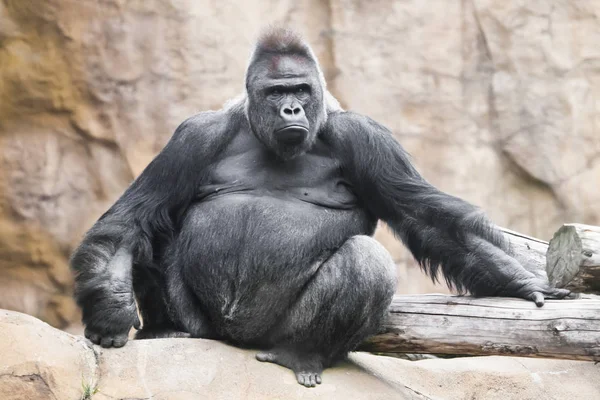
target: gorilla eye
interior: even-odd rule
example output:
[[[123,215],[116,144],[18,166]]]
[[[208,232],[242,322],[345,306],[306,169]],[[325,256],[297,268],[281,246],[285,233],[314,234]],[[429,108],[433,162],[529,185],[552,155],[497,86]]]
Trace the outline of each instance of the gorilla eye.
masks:
[[[282,96],[283,92],[282,91],[280,88],[275,88],[268,90],[268,98],[273,99],[273,100],[278,99]]]
[[[295,93],[297,97],[307,97],[310,93],[309,89],[305,87],[299,87],[295,89]]]

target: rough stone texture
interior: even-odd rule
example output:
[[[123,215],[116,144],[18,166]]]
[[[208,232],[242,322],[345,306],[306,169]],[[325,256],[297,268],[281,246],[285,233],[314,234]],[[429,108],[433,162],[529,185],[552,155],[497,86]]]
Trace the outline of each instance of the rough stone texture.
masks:
[[[331,90],[347,108],[368,114],[390,127],[411,154],[423,175],[442,189],[481,205],[499,225],[546,239],[565,221],[600,225],[600,100],[600,2],[585,0],[500,1],[484,0],[391,1],[333,0],[278,1],[114,0],[6,0],[0,3],[0,307],[25,311],[63,328],[79,316],[70,298],[71,279],[67,269],[67,256],[83,234],[163,146],[179,122],[197,111],[216,108],[243,89],[243,74],[253,38],[262,26],[277,21],[303,30],[320,57]],[[409,293],[436,290],[413,268],[400,271],[400,292]],[[410,257],[385,229],[376,234],[402,266],[409,264]]]
[[[57,399],[81,399],[82,383],[94,382],[98,373],[98,365],[91,343],[83,338],[60,331],[33,317],[16,312],[0,310],[0,370],[0,398],[8,400]]]
[[[591,362],[554,361],[501,357],[486,357],[413,361],[354,352],[348,361],[324,372],[322,384],[311,390],[297,384],[292,372],[276,365],[255,361],[253,350],[243,350],[210,340],[168,339],[129,342],[124,348],[105,350],[81,338],[58,330],[30,316],[0,309],[0,385],[0,397],[4,400],[47,399],[78,400],[83,398],[84,386],[98,389],[92,400],[125,399],[293,399],[325,398],[330,399],[415,399],[500,399],[592,399],[600,397],[600,367]]]

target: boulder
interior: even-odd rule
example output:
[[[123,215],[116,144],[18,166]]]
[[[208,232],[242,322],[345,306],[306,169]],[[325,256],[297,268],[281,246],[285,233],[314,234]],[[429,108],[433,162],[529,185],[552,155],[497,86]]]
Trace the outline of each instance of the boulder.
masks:
[[[280,366],[255,361],[255,351],[236,348],[218,341],[195,339],[168,339],[132,341],[120,349],[106,349],[93,345],[85,339],[56,329],[33,317],[16,312],[0,310],[0,399],[7,400],[54,399],[67,400],[152,399],[156,400],[195,399],[359,399],[371,400],[384,399],[499,399],[560,399],[585,400],[600,398],[600,367],[589,362],[498,357],[482,357],[412,361],[363,353],[352,353],[348,360],[324,372],[322,385],[309,389],[298,385],[292,372]]]

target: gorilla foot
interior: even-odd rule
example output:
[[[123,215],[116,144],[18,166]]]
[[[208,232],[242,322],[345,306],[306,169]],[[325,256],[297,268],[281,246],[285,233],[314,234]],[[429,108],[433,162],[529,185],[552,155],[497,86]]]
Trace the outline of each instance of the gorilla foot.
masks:
[[[261,352],[256,355],[256,360],[263,362],[271,362],[285,367],[290,369],[295,373],[298,383],[306,387],[314,387],[322,382],[321,375],[323,368],[322,358],[317,355],[313,355],[299,354],[288,350],[280,349],[275,349],[265,352]]]
[[[172,329],[158,328],[144,328],[136,332],[135,337],[136,340],[150,339],[171,338],[188,338],[191,336],[189,333],[178,331]]]

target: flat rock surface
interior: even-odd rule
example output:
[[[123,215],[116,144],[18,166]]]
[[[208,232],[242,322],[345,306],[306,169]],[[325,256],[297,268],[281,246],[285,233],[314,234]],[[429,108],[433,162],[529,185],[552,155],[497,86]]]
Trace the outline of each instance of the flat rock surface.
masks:
[[[84,399],[84,389],[99,389],[90,399],[301,399],[321,398],[329,399],[600,399],[600,366],[587,362],[499,357],[480,357],[411,361],[362,353],[353,353],[347,361],[323,372],[323,384],[313,389],[307,389],[297,384],[291,371],[275,365],[260,363],[254,359],[255,351],[239,349],[217,341],[184,339],[166,339],[129,342],[124,348],[105,350],[80,337],[60,331],[33,317],[15,312],[0,310],[0,400],[57,399]]]

